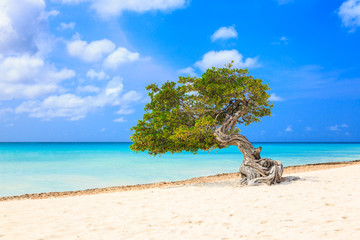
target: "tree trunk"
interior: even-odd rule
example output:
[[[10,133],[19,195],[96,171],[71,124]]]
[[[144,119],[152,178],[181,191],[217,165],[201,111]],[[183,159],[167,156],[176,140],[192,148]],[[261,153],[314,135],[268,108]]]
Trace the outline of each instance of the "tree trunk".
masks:
[[[260,155],[262,148],[254,148],[248,139],[244,136],[236,133],[228,134],[229,128],[234,125],[234,120],[237,121],[236,115],[232,117],[227,117],[223,125],[217,129],[215,131],[216,140],[218,141],[221,147],[225,147],[229,145],[236,145],[243,155],[244,159],[242,164],[239,169],[242,178],[241,183],[245,185],[257,185],[263,183],[270,185],[272,184],[279,183],[281,180],[283,172],[283,166],[281,162],[273,160],[266,158],[261,158]]]

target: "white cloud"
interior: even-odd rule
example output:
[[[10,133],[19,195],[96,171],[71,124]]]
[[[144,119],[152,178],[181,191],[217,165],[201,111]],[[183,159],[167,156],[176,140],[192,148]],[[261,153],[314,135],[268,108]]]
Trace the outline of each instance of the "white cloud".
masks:
[[[348,128],[348,125],[347,124],[343,124],[341,125],[337,125],[331,126],[328,128],[332,131],[341,131],[341,128]]]
[[[83,2],[91,2],[91,7],[96,13],[105,18],[113,16],[117,16],[121,15],[123,11],[132,11],[136,12],[141,13],[148,11],[155,11],[153,10],[166,11],[173,10],[179,8],[185,7],[187,0],[145,0],[147,1],[141,0],[57,0],[63,3],[77,4]]]
[[[288,44],[289,40],[289,38],[284,36],[283,36],[279,39],[280,43],[282,43],[286,45]]]
[[[52,0],[50,1],[57,2],[61,2],[65,4],[76,4],[84,2],[89,2],[92,0]]]
[[[45,63],[44,59],[38,56],[34,56],[25,54],[17,57],[12,57],[0,58],[0,99],[5,100],[20,98],[33,98],[55,92],[59,90],[59,83],[64,80],[71,78],[75,76],[75,72],[68,69],[57,70],[54,66]]]
[[[41,19],[46,20],[51,17],[55,17],[55,16],[59,15],[60,12],[56,10],[52,10],[48,12],[45,12],[45,11],[41,13],[40,18]]]
[[[278,96],[274,93],[272,93],[269,98],[269,101],[274,101],[272,102],[279,101],[283,101],[284,99]]]
[[[97,93],[101,90],[98,87],[90,85],[85,85],[87,86],[80,86],[77,88],[77,92],[81,92],[79,93],[84,92],[93,93]]]
[[[64,30],[70,29],[74,29],[75,25],[75,24],[76,23],[72,22],[67,23],[61,22],[57,28],[57,30],[61,31]]]
[[[121,100],[123,101],[121,102],[131,102],[140,100],[141,96],[140,94],[139,94],[135,91],[130,91],[128,92],[122,96]]]
[[[284,130],[287,132],[292,132],[293,130],[291,125],[287,126],[288,127]]]
[[[120,108],[116,113],[120,115],[126,115],[131,114],[135,112],[135,110],[131,108]]]
[[[143,12],[157,10],[166,11],[178,8],[184,7],[186,3],[186,0],[149,0],[145,1],[137,0],[124,0],[120,1],[116,0],[105,0],[101,1],[99,0],[95,0],[92,5],[92,8],[103,17],[120,15],[124,11],[133,11],[141,13]]]
[[[237,38],[238,35],[236,30],[233,25],[228,27],[222,27],[217,30],[211,37],[211,39],[213,42],[217,40],[222,39]]]
[[[121,117],[116,119],[112,120],[115,122],[125,122],[127,121],[123,118],[125,117]]]
[[[39,118],[47,120],[55,118],[65,118],[69,120],[78,120],[86,117],[88,113],[94,111],[98,108],[108,106],[120,106],[120,108],[127,109],[135,102],[140,99],[134,96],[138,94],[133,90],[122,95],[123,87],[122,81],[118,76],[109,81],[105,88],[101,89],[97,95],[93,95],[82,97],[71,93],[66,94],[49,96],[42,101],[37,100],[27,101],[18,106],[15,111],[17,114],[24,113],[28,113],[30,117]]]
[[[331,126],[328,128],[332,131],[339,131],[340,129],[339,130],[339,125],[333,125],[335,126]]]
[[[46,6],[44,0],[0,0],[0,100],[21,99],[34,98],[62,90],[59,83],[64,80],[69,79],[75,76],[75,72],[66,68],[58,70],[50,63],[46,59],[46,54],[52,51],[55,41],[55,37],[48,32],[48,18],[59,14],[57,10],[45,11]]]
[[[115,48],[115,44],[111,41],[107,39],[105,39],[94,41],[89,43],[80,39],[78,35],[75,35],[73,40],[67,43],[67,50],[70,56],[77,57],[81,59],[86,62],[95,62],[101,60],[105,54],[108,54],[112,52]]]
[[[45,56],[53,49],[56,38],[48,31],[48,19],[59,14],[57,10],[46,11],[45,0],[0,0],[0,100],[27,99],[14,109],[0,111],[4,113],[27,114],[31,117],[46,119],[50,119],[58,117],[73,120],[84,118],[87,114],[99,108],[110,106],[115,106],[120,112],[129,114],[132,104],[139,99],[136,92],[131,91],[124,94],[122,80],[118,77],[113,78],[106,86],[101,88],[92,85],[74,86],[75,82],[66,84],[74,90],[64,89],[61,83],[76,76],[74,71],[66,68],[60,69],[55,67]],[[87,62],[103,61],[105,57],[114,51],[116,47],[112,41],[106,39],[90,42],[83,41],[76,34],[73,39],[67,43],[67,49],[70,55],[81,59]],[[89,70],[87,76],[91,79],[108,79],[108,75],[102,71]],[[63,23],[59,25],[58,30],[72,29],[76,26],[74,22]],[[133,60],[131,55],[127,60]]]
[[[32,54],[43,50],[41,48],[44,42],[52,37],[46,33],[47,17],[56,15],[59,12],[55,11],[45,12],[45,0],[0,0],[0,53],[5,54],[20,54],[27,53]]]
[[[224,65],[229,63],[234,60],[233,66],[239,68],[253,68],[258,66],[258,63],[256,58],[246,58],[243,62],[243,56],[237,50],[233,49],[233,50],[214,51],[210,51],[204,55],[203,56],[202,60],[195,63],[195,66],[199,68],[203,71],[204,71],[209,68],[214,67],[224,67]]]
[[[131,108],[131,103],[133,102],[137,102],[141,99],[141,95],[139,94],[135,91],[129,91],[120,98],[120,102],[123,104],[120,108],[116,113],[120,115],[127,115],[131,114],[135,112],[135,109]]]
[[[91,79],[95,79],[95,78],[99,80],[108,79],[109,77],[104,71],[96,72],[95,70],[91,69],[87,72],[86,76]]]
[[[278,41],[272,42],[272,44],[277,45],[287,45],[289,41],[289,38],[284,36],[280,37]]]
[[[310,131],[312,131],[312,128],[308,126],[304,129],[309,132]]]
[[[65,94],[57,96],[49,96],[42,102],[37,100],[29,101],[23,103],[16,108],[16,113],[28,113],[30,117],[38,118],[49,119],[57,117],[62,117],[66,118],[70,120],[78,120],[85,117],[89,110],[88,99],[77,96],[73,94]]]
[[[0,117],[4,118],[2,117],[9,113],[12,113],[13,111],[13,109],[11,108],[1,108],[0,111]]]
[[[109,81],[105,89],[104,94],[105,92],[104,97],[106,97],[106,99],[111,96],[113,96],[115,100],[116,99],[117,99],[119,94],[122,92],[123,88],[122,79],[119,77],[115,77],[110,81]]]
[[[360,27],[360,0],[348,0],[344,2],[343,2],[338,11],[338,14],[341,19],[344,26],[352,29],[349,31],[354,31],[356,27]]]
[[[182,76],[188,76],[192,77],[198,75],[195,72],[194,68],[190,67],[186,67],[188,68],[180,69],[178,70],[177,73],[178,74]]]
[[[110,54],[104,61],[104,65],[106,68],[110,68],[115,69],[117,68],[122,64],[129,62],[133,62],[139,60],[139,53],[136,52],[132,52],[125,48],[121,47],[119,47],[119,48]]]

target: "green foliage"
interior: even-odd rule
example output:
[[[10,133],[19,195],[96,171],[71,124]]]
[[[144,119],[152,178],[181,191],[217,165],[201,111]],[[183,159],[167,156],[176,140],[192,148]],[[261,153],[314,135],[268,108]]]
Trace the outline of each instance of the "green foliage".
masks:
[[[225,121],[227,116],[233,116],[237,113],[241,112],[236,123],[247,125],[253,122],[259,122],[261,117],[271,115],[271,109],[272,105],[267,98],[271,97],[265,92],[269,90],[268,84],[263,84],[262,79],[257,79],[249,75],[247,69],[236,69],[230,64],[223,68],[213,68],[209,69],[203,74],[201,78],[195,77],[179,77],[178,83],[168,81],[160,87],[154,83],[145,88],[149,91],[150,103],[146,104],[143,119],[138,121],[138,124],[131,129],[134,133],[130,139],[134,142],[129,148],[134,151],[146,151],[150,154],[156,155],[168,152],[174,153],[184,151],[195,153],[199,150],[208,150],[214,147],[218,147],[214,133],[215,129],[222,125]],[[240,132],[239,128],[230,127],[229,133],[236,133]]]

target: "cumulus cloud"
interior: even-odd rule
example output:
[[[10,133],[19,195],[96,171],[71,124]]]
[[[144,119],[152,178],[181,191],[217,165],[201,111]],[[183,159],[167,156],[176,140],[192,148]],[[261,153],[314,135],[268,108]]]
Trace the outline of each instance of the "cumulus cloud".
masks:
[[[134,97],[138,93],[132,91],[122,94],[123,88],[123,84],[121,78],[115,77],[96,95],[86,96],[84,97],[69,93],[66,94],[49,96],[42,101],[36,100],[27,101],[18,106],[15,110],[16,114],[24,113],[28,113],[30,117],[39,118],[47,120],[55,118],[64,118],[72,121],[81,119],[86,117],[88,113],[94,111],[98,108],[108,106],[121,106],[119,108],[130,109],[131,104],[140,99],[139,97]]]
[[[61,22],[57,28],[57,30],[61,31],[69,29],[74,29],[75,25],[75,24],[76,23],[72,22],[67,23]]]
[[[104,61],[104,67],[114,69],[118,68],[120,65],[129,62],[133,62],[139,60],[139,58],[140,54],[136,52],[132,52],[127,49],[123,47],[119,47],[119,48],[110,54]]]
[[[211,37],[211,39],[213,42],[217,40],[222,39],[237,38],[238,35],[236,30],[233,25],[229,27],[222,27],[217,30]]]
[[[26,54],[15,57],[10,57],[0,58],[0,100],[6,100],[20,98],[33,98],[55,92],[59,90],[59,83],[64,80],[74,77],[76,73],[72,70],[66,69],[58,70],[52,65],[45,63],[44,59],[39,56]]]
[[[45,11],[46,6],[44,0],[20,0],[16,1],[10,0],[0,0],[0,100],[4,100],[19,99],[23,98],[27,99],[41,96],[59,91],[60,87],[59,83],[75,76],[75,71],[65,68],[59,70],[52,64],[46,61],[46,54],[52,50],[54,38],[47,30],[48,18],[59,14],[57,10]]]
[[[10,0],[0,0],[0,53],[5,54],[12,54],[27,53],[32,54],[36,52],[41,52],[44,41],[44,38],[50,38],[52,37],[45,32],[48,17],[56,15],[59,12],[55,11],[45,12],[45,1],[41,0],[16,0],[18,1]]]
[[[291,125],[287,126],[288,127],[284,130],[287,132],[292,132],[293,130]]]
[[[82,93],[82,92],[93,93],[97,93],[101,90],[97,87],[92,85],[88,85],[84,86],[78,86],[76,91]]]
[[[93,41],[89,43],[85,41],[82,41],[78,35],[75,35],[73,40],[67,43],[67,50],[70,56],[76,57],[81,59],[86,62],[95,62],[103,59],[103,56],[110,53],[114,51],[115,47],[115,44],[111,41],[107,39],[105,39]]]
[[[140,100],[141,96],[135,91],[130,91],[128,92],[122,96],[122,102],[127,102],[125,103],[129,102],[136,101]]]
[[[118,111],[117,110],[116,114],[123,115],[128,115],[133,113],[136,111],[131,107],[131,103],[133,102],[137,102],[141,99],[141,95],[135,91],[130,91],[126,93],[121,97],[120,101],[122,104],[122,105]]]
[[[84,118],[88,113],[107,106],[115,106],[118,110],[118,114],[129,114],[133,111],[132,104],[140,99],[140,95],[133,91],[124,93],[122,81],[119,77],[115,77],[102,87],[91,85],[76,86],[74,81],[69,89],[64,88],[63,82],[72,78],[76,75],[75,71],[65,68],[58,68],[47,59],[47,53],[52,51],[55,38],[48,31],[48,19],[59,14],[58,10],[46,11],[45,0],[0,0],[0,100],[25,99],[16,109],[6,108],[1,109],[0,114],[10,113],[19,114],[27,114],[31,117],[44,119],[63,118],[70,120],[76,120]],[[90,42],[82,41],[77,33],[67,44],[67,50],[70,55],[81,59],[86,62],[103,61],[110,53],[115,53],[116,45],[111,41],[106,39]],[[107,79],[110,77],[104,72],[91,69],[86,74],[89,79]],[[60,23],[57,30],[73,29],[76,23]],[[130,54],[124,61],[133,61],[135,56]],[[122,59],[115,59],[112,64],[120,64]]]
[[[356,28],[360,26],[360,0],[348,0],[344,2],[343,2],[338,11],[338,14],[341,19],[343,24],[345,27],[349,27],[351,30],[349,31],[354,31],[355,29]]]
[[[190,77],[196,76],[195,69],[191,67],[186,67],[188,68],[180,69],[177,71],[177,74],[184,76],[192,76]]]
[[[278,96],[274,93],[272,93],[269,98],[269,101],[274,101],[272,102],[279,101],[283,101],[284,99]]]
[[[122,123],[120,122],[125,122],[127,121],[123,118],[125,117],[121,117],[113,120],[115,122],[119,122]]]
[[[123,11],[132,11],[136,12],[141,13],[148,11],[153,11],[157,10],[162,11],[168,11],[173,10],[179,8],[185,7],[187,0],[145,0],[147,1],[139,0],[56,0],[63,3],[70,4],[77,4],[83,2],[88,2],[91,4],[91,8],[98,14],[102,17],[106,18],[108,17],[117,16],[121,15]]]
[[[89,43],[80,39],[79,34],[75,34],[72,41],[67,43],[67,50],[70,56],[76,57],[81,59],[86,62],[96,62],[102,60],[106,55],[103,65],[107,68],[116,69],[122,64],[129,62],[133,62],[139,60],[140,54],[136,52],[132,52],[127,49],[123,47],[119,47],[115,50],[116,46],[111,40],[105,39],[93,41]],[[105,77],[106,74],[102,72],[97,73],[93,70],[90,70],[87,75],[91,78],[100,78]]]
[[[107,79],[110,77],[103,71],[96,72],[94,69],[90,69],[87,73],[86,76],[91,79],[95,79],[100,80]]]
[[[59,15],[60,12],[56,10],[52,10],[48,12],[44,11],[41,13],[40,18],[41,19],[46,20],[51,17],[55,17],[55,16]]]
[[[243,60],[243,55],[238,52],[238,51],[234,49],[232,50],[214,51],[210,51],[204,55],[203,56],[202,60],[195,63],[195,66],[199,68],[203,71],[204,71],[209,68],[214,67],[223,67],[227,64],[234,60],[233,65],[233,66],[239,68],[253,68],[258,66],[258,63],[256,58],[247,58]]]

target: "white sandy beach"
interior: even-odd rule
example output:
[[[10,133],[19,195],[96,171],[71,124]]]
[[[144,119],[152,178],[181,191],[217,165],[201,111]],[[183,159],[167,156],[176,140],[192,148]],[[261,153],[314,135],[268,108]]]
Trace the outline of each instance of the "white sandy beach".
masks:
[[[301,176],[300,180],[273,186],[239,187],[234,181],[165,188],[148,189],[139,191],[118,192],[60,198],[4,201],[0,203],[0,239],[128,239],[360,239],[360,164],[351,166],[325,170],[290,174],[294,176]]]

